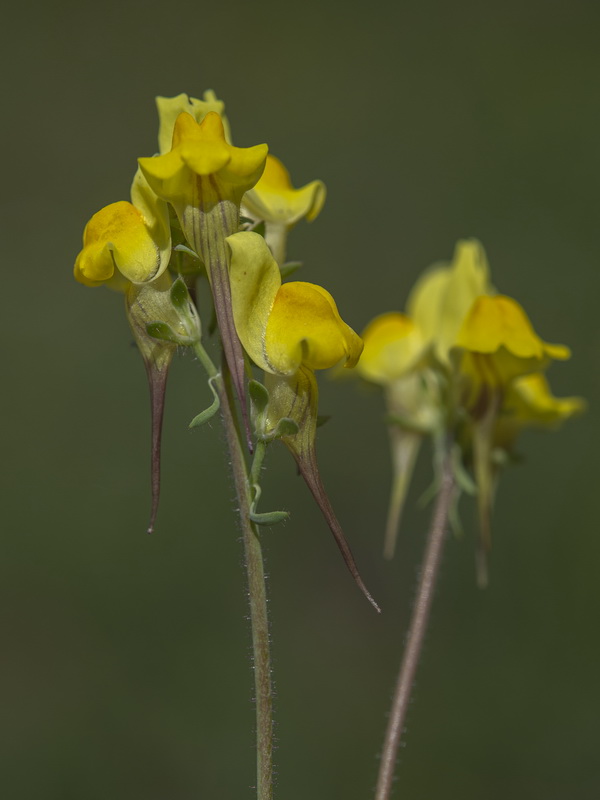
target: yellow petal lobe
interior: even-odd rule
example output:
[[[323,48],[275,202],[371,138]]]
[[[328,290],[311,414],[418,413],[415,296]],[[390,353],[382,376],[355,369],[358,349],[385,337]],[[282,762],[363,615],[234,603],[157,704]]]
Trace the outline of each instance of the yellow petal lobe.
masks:
[[[475,301],[465,319],[457,337],[456,344],[464,349],[481,353],[496,353],[502,346],[513,355],[525,359],[532,358],[541,360],[546,356],[557,359],[566,359],[571,354],[565,346],[547,344],[536,334],[523,308],[513,299],[503,295],[492,296],[481,296]]]
[[[542,373],[534,373],[519,378],[514,381],[506,398],[503,410],[510,418],[519,423],[543,426],[556,427],[563,421],[583,412],[586,408],[586,404],[583,398],[577,397],[558,398],[553,395],[547,380]]]
[[[312,370],[329,368],[341,362],[350,367],[355,365],[362,351],[362,340],[341,318],[332,296],[323,288],[313,284],[301,282],[293,282],[282,285],[276,296],[265,333],[265,348],[269,361],[280,374],[293,374],[302,364]]]
[[[477,297],[492,292],[489,280],[489,269],[484,249],[477,240],[464,240],[457,243],[452,263],[435,267],[428,271],[418,280],[409,297],[407,305],[408,314],[412,317],[424,336],[432,345],[434,353],[441,363],[448,367],[450,350],[456,343],[456,338],[466,315]]]
[[[367,380],[384,385],[391,383],[413,368],[422,357],[426,344],[414,321],[404,314],[397,312],[390,312],[377,317],[363,330],[364,349],[357,367],[358,373]]]
[[[265,350],[265,334],[269,317],[278,291],[281,285],[280,271],[262,236],[251,232],[241,232],[226,238],[231,252],[229,272],[232,298],[232,306],[235,326],[242,345],[255,364],[265,371],[272,372],[274,368],[269,359]]]
[[[264,173],[253,189],[244,197],[244,209],[253,217],[273,223],[280,223],[290,228],[303,218],[312,221],[317,217],[323,206],[326,196],[326,188],[322,181],[316,180],[296,190],[292,185],[289,173],[281,161],[274,156],[269,154],[267,158]]]
[[[89,285],[97,285],[112,279],[116,266],[126,279],[135,282],[145,282],[155,277],[167,265],[162,263],[162,255],[150,232],[143,215],[133,204],[126,201],[119,201],[103,208],[92,217],[84,229],[83,248],[77,258],[75,266],[75,278]]]
[[[159,119],[159,151],[162,155],[171,149],[175,122],[178,116],[183,112],[190,114],[199,124],[209,112],[216,112],[221,118],[223,124],[226,141],[231,142],[229,126],[224,113],[225,103],[218,99],[212,89],[204,92],[202,100],[190,97],[184,93],[171,97],[165,97],[159,96],[155,98]]]

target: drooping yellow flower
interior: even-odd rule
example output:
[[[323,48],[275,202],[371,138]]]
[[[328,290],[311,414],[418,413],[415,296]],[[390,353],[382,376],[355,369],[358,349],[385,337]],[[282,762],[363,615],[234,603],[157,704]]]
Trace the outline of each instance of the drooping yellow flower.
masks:
[[[552,360],[569,358],[569,348],[545,342],[538,336],[521,306],[509,297],[497,295],[491,283],[488,265],[482,245],[473,240],[458,242],[452,263],[434,266],[418,280],[407,302],[408,314],[385,314],[373,321],[364,331],[365,349],[357,370],[364,378],[383,386],[389,415],[394,471],[394,480],[386,536],[386,555],[392,552],[398,518],[418,445],[428,432],[438,444],[447,438],[453,442],[453,466],[458,489],[477,494],[480,535],[477,563],[479,584],[487,582],[487,557],[491,544],[491,514],[499,468],[522,428],[530,425],[552,427],[583,410],[581,398],[553,398],[542,373]]]
[[[430,367],[425,357],[430,344],[424,337],[415,322],[407,315],[397,312],[390,312],[375,318],[363,331],[364,350],[355,371],[362,377],[383,387],[388,415],[393,472],[392,483],[384,543],[384,554],[387,559],[393,557],[403,507],[422,440],[440,427],[441,412],[439,383],[435,372]]]
[[[273,155],[268,155],[264,172],[257,184],[247,194],[244,199],[244,209],[257,219],[284,225],[288,229],[292,227],[302,218],[312,221],[317,217],[323,206],[326,196],[326,187],[322,181],[316,180],[298,189],[294,188],[288,171],[281,161]]]
[[[477,297],[465,317],[456,338],[456,345],[465,351],[460,364],[461,371],[471,377],[475,384],[485,384],[491,387],[505,386],[516,377],[545,369],[551,359],[563,360],[570,358],[570,351],[566,346],[546,343],[535,332],[524,310],[515,300],[503,295]]]
[[[526,427],[548,428],[553,429],[557,428],[565,421],[584,412],[586,404],[583,398],[577,397],[556,398],[553,394],[546,378],[542,373],[536,372],[515,379],[507,389],[501,410],[496,421],[494,433],[494,445],[510,451],[519,433]]]
[[[451,265],[443,264],[430,268],[416,283],[408,299],[407,312],[418,327],[422,335],[431,345],[433,353],[442,365],[450,368],[450,351],[455,346],[458,333],[466,316],[478,296],[491,294],[492,290],[487,259],[482,245],[477,240],[462,240],[457,243]]]
[[[228,121],[224,114],[225,105],[223,101],[219,100],[213,90],[205,90],[202,100],[190,97],[184,93],[171,97],[165,97],[159,96],[155,98],[159,119],[159,131],[158,138],[160,155],[166,153],[171,150],[174,128],[177,117],[184,112],[190,114],[199,124],[209,112],[214,112],[219,115],[223,124],[225,138],[227,142],[231,142],[231,136]]]
[[[312,370],[329,368],[341,362],[350,367],[355,365],[362,350],[362,339],[341,319],[334,300],[327,290],[314,284],[299,282],[281,283],[280,271],[263,238],[256,233],[244,232],[228,237],[227,242],[231,250],[230,275],[233,314],[237,331],[246,352],[258,366],[267,372],[278,375],[293,375],[302,365]]]
[[[564,360],[570,357],[570,350],[565,346],[546,343],[537,335],[522,307],[514,300],[503,295],[478,297],[467,314],[457,336],[457,357],[459,374],[467,385],[461,401],[473,419],[472,434],[472,452],[473,468],[477,486],[480,527],[480,539],[477,560],[478,581],[481,586],[487,585],[487,555],[491,547],[491,515],[494,498],[497,469],[493,457],[495,439],[498,433],[498,422],[505,396],[516,379],[545,369],[552,359]]]
[[[257,183],[243,198],[243,211],[245,215],[257,221],[265,221],[265,238],[277,262],[281,266],[285,260],[287,233],[303,218],[312,221],[317,217],[321,210],[326,198],[326,188],[322,181],[316,180],[298,189],[293,187],[289,173],[280,160],[269,154],[263,175]]]
[[[83,237],[83,248],[77,257],[74,270],[75,279],[89,286],[108,285],[112,288],[124,289],[128,282],[143,283],[157,279],[167,268],[171,254],[171,238],[166,204],[155,196],[139,170],[134,179],[131,190],[132,202],[121,201],[108,205],[95,214],[86,225]]]
[[[334,300],[327,291],[316,285],[299,282],[281,283],[280,270],[263,238],[256,233],[242,232],[229,237],[227,243],[231,251],[230,270],[233,314],[240,341],[256,365],[265,371],[265,383],[269,398],[263,418],[264,429],[258,433],[266,438],[276,430],[282,420],[292,420],[298,431],[280,437],[295,458],[298,468],[324,516],[349,570],[360,588],[375,608],[379,610],[358,572],[355,561],[322,483],[317,463],[315,441],[317,422],[318,389],[313,370],[329,368],[341,362],[346,366],[355,366],[362,349],[362,340],[340,317]]]
[[[397,312],[390,312],[381,315],[372,320],[362,333],[364,349],[356,369],[359,375],[369,381],[385,386],[405,375],[422,359],[427,344],[420,330],[415,323],[408,315]]]

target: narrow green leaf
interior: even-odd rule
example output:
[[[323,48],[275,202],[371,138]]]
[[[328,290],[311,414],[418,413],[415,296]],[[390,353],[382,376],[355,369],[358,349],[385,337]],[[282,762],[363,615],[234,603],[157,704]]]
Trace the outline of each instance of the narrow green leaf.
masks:
[[[210,406],[193,418],[188,427],[191,429],[202,425],[212,418],[220,408],[220,400],[217,392],[214,386],[214,382],[212,378],[209,378],[208,383],[214,398],[213,402]]]
[[[258,525],[265,526],[275,525],[285,520],[290,516],[289,512],[283,511],[279,511],[260,513],[256,513],[250,510],[249,517],[251,521]]]

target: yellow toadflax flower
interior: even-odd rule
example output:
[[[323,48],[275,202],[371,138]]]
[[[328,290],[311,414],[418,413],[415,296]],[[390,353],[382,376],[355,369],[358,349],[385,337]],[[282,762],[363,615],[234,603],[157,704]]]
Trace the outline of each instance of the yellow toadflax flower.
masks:
[[[311,370],[329,368],[341,362],[348,366],[355,366],[362,350],[362,340],[340,317],[336,304],[329,292],[317,285],[303,282],[282,283],[279,269],[263,238],[256,233],[244,232],[228,237],[227,243],[231,251],[230,275],[233,313],[238,334],[245,349],[256,365],[270,374],[292,376],[301,366]]]
[[[302,282],[281,283],[280,270],[263,238],[256,233],[242,232],[229,237],[227,241],[231,251],[230,274],[234,320],[242,345],[254,363],[265,371],[265,383],[269,398],[260,433],[267,438],[277,430],[282,420],[291,420],[295,425],[295,432],[280,436],[294,457],[303,477],[326,519],[350,572],[367,598],[377,608],[358,572],[354,559],[324,488],[317,465],[315,444],[317,421],[318,389],[313,370],[329,368],[341,363],[348,367],[356,365],[362,350],[362,340],[341,318],[331,294],[320,286]]]
[[[210,248],[210,242],[206,240],[200,214],[207,214],[218,202],[229,201],[239,210],[240,199],[259,179],[264,169],[268,148],[263,144],[248,148],[235,147],[226,141],[223,123],[220,116],[214,112],[208,112],[200,124],[188,113],[182,111],[175,121],[171,147],[169,151],[155,157],[137,159],[142,171],[156,195],[171,204],[175,210],[189,245],[207,262],[206,255]],[[231,221],[232,232],[237,231],[238,220],[236,215]]]
[[[293,188],[289,173],[281,161],[269,153],[263,175],[254,187],[248,191],[243,200],[243,213],[256,221],[265,221],[265,238],[277,262],[281,267],[285,259],[287,233],[303,218],[312,222],[321,211],[326,197],[326,187],[322,181],[316,180],[298,189]]]
[[[527,425],[551,427],[584,409],[580,398],[554,399],[542,374],[552,360],[568,359],[571,351],[563,345],[549,344],[539,337],[522,307],[515,300],[494,292],[484,248],[475,240],[458,241],[452,263],[432,266],[416,283],[407,302],[408,314],[392,313],[378,317],[364,330],[365,349],[357,370],[362,377],[384,387],[389,418],[394,468],[394,482],[386,535],[386,555],[391,555],[400,512],[418,446],[425,433],[433,436],[435,442],[447,437],[454,442],[456,481],[461,488],[478,494],[480,545],[478,556],[478,578],[481,585],[487,582],[486,556],[491,544],[490,520],[499,464],[507,458],[519,432]],[[465,469],[474,471],[475,484],[471,481]]]
[[[187,112],[180,113],[175,122],[170,152],[154,157],[138,159],[140,167],[149,184],[158,197],[170,204],[176,212],[181,228],[189,246],[204,264],[211,286],[217,319],[226,358],[243,411],[248,441],[250,434],[246,411],[245,382],[243,353],[232,321],[227,249],[224,238],[239,231],[239,208],[242,197],[259,179],[264,169],[268,148],[263,144],[248,148],[235,147],[226,141],[223,123],[217,112],[209,111],[200,124]]]
[[[496,421],[493,437],[495,447],[499,447],[506,451],[511,450],[520,432],[528,427],[556,429],[565,421],[584,412],[586,407],[585,401],[579,397],[556,398],[552,393],[546,377],[542,373],[536,372],[515,379],[507,390],[500,413]]]
[[[157,198],[139,171],[135,175],[131,190],[131,202],[121,201],[108,205],[95,214],[86,225],[83,237],[83,248],[75,261],[74,276],[78,281],[88,286],[108,285],[112,288],[125,289],[129,281],[140,284],[155,280],[166,271],[171,255],[171,239],[167,205]]]
[[[488,263],[483,246],[477,240],[462,240],[457,243],[452,262],[448,264],[435,265],[425,272],[415,285],[409,296],[407,303],[407,312],[431,347],[433,354],[443,367],[450,368],[450,351],[455,346],[458,333],[468,312],[478,297],[492,293]]]
[[[389,504],[384,543],[384,556],[389,559],[393,557],[402,511],[423,437],[436,431],[440,425],[440,395],[439,378],[429,365],[427,358],[430,344],[414,321],[408,315],[397,312],[388,312],[377,317],[363,330],[364,350],[356,369],[361,378],[383,387],[388,417],[392,462],[392,490]]]
[[[463,351],[459,368],[462,373],[469,376],[475,386],[485,385],[497,389],[507,386],[511,381],[520,376],[545,369],[552,359],[561,360],[570,358],[570,351],[566,346],[546,343],[536,333],[523,308],[514,299],[501,295],[477,297],[464,319],[456,338],[456,346]]]

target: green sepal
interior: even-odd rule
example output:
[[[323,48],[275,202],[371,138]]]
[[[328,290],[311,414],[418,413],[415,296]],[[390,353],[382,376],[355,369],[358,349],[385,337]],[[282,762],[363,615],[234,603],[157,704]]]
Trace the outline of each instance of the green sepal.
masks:
[[[169,325],[163,322],[153,322],[146,325],[146,332],[152,338],[176,344],[180,344],[180,338],[173,331]]]
[[[178,309],[183,309],[187,310],[190,299],[189,293],[186,285],[184,281],[180,276],[173,283],[170,290],[170,299],[173,305]]]
[[[178,244],[172,249],[176,252],[180,252],[186,254],[198,261],[202,261],[199,255],[193,250],[187,246],[183,244]]]
[[[258,415],[262,414],[265,410],[269,401],[269,393],[265,386],[255,379],[249,381],[248,390],[254,413]]]
[[[297,422],[288,417],[282,417],[279,421],[271,436],[274,438],[281,438],[287,436],[293,436],[299,433],[299,426]]]
[[[259,431],[257,433],[259,439],[266,443],[272,442],[276,439],[283,439],[286,437],[296,436],[299,432],[299,425],[292,419],[288,417],[283,417],[278,422],[275,428],[266,434]]]
[[[208,421],[216,414],[220,407],[220,400],[214,385],[215,378],[209,378],[208,383],[213,395],[214,399],[211,405],[192,419],[188,427],[191,429],[200,426]]]
[[[192,346],[196,340],[190,336],[177,335],[167,323],[156,321],[146,324],[145,329],[148,336],[157,340],[171,343],[180,346]]]
[[[290,276],[303,266],[303,262],[299,261],[291,261],[283,264],[280,268],[280,273],[282,278],[286,278]]]
[[[316,423],[316,427],[319,428],[323,426],[328,422],[331,420],[332,416],[330,415],[317,415]]]

